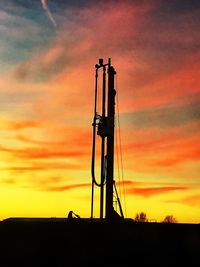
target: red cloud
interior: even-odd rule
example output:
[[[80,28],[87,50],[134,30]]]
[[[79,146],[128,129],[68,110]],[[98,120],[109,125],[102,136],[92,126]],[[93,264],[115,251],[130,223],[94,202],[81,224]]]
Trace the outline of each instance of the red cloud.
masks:
[[[92,136],[91,131],[91,130],[88,126],[88,129],[85,129],[78,126],[77,127],[73,126],[61,126],[57,124],[53,124],[49,125],[50,124],[46,122],[41,130],[46,136],[42,138],[38,139],[25,135],[16,135],[16,140],[24,143],[36,145],[46,147],[60,147],[62,151],[62,149],[69,146],[72,147],[80,147],[78,148],[85,147],[83,148],[88,147],[88,150],[91,143]]]
[[[166,130],[152,129],[148,129],[148,131],[132,131],[128,134],[127,143],[123,145],[123,152],[127,158],[126,165],[137,170],[143,170],[143,171],[151,169],[154,171],[156,167],[173,167],[178,165],[183,166],[186,162],[195,161],[197,162],[200,158],[199,139],[199,122],[195,122],[187,125],[183,127],[179,127]]]
[[[193,194],[182,198],[167,200],[167,202],[174,203],[179,203],[184,204],[190,206],[198,206],[199,208],[200,198],[200,194]]]
[[[67,185],[55,186],[45,186],[43,189],[47,191],[67,191],[69,190],[78,188],[91,187],[91,184],[87,183],[83,183],[81,184],[71,184]]]
[[[38,159],[57,158],[61,158],[76,157],[80,157],[85,156],[90,154],[90,152],[80,149],[73,150],[69,149],[58,148],[54,150],[55,149],[41,148],[35,148],[19,149],[5,148],[7,147],[0,146],[0,150],[2,151],[11,153],[20,158],[29,159]]]
[[[157,166],[161,166],[165,167],[174,166],[180,163],[191,161],[199,161],[200,159],[200,148],[197,146],[198,142],[196,144],[195,139],[194,142],[189,146],[185,146],[184,148],[184,143],[179,147],[178,148],[173,150],[173,153],[168,153],[167,157],[163,155],[163,159],[159,160],[154,160],[156,161],[152,162],[152,165]]]
[[[20,172],[31,171],[42,171],[58,169],[69,169],[74,170],[83,169],[83,166],[79,164],[73,164],[67,163],[63,164],[59,163],[50,163],[46,162],[40,163],[36,162],[32,162],[32,165],[30,166],[13,166],[5,168],[0,168],[0,170],[4,170]]]
[[[200,194],[195,194],[197,195],[192,195],[187,197],[180,200],[180,202],[190,206],[198,206],[199,208],[200,202]]]
[[[127,194],[138,195],[140,195],[144,197],[149,197],[156,194],[164,194],[172,191],[181,190],[186,190],[189,188],[184,186],[176,187],[169,186],[167,187],[151,187],[145,188],[147,187],[139,188],[127,188],[126,191]]]
[[[89,153],[87,153],[87,152],[80,149],[81,150],[70,150],[72,149],[66,150],[68,149],[64,150],[60,151],[61,150],[52,150],[40,148],[33,148],[29,149],[23,149],[16,151],[13,152],[19,157],[27,159],[42,159],[51,158],[64,158],[71,157],[84,156]]]
[[[13,130],[19,130],[27,128],[36,128],[40,127],[40,122],[31,120],[28,120],[24,121],[17,121],[19,122],[13,121],[7,121],[3,123],[5,123],[4,128],[4,129]]]
[[[183,102],[183,96],[191,95],[193,93],[200,93],[200,79],[199,81],[200,72],[199,63],[192,63],[192,59],[189,65],[187,60],[180,69],[172,71],[174,72],[161,77],[155,77],[155,81],[150,84],[146,84],[138,89],[134,97],[128,99],[128,101],[122,105],[126,105],[127,109],[132,110],[140,110],[144,108],[152,107],[156,107],[163,106],[170,103],[181,103],[181,99]],[[193,57],[196,58],[200,58],[200,54],[194,54]]]

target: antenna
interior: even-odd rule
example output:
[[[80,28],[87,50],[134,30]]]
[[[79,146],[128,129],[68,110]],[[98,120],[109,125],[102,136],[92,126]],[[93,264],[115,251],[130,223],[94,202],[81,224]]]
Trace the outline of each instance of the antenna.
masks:
[[[105,219],[109,221],[118,218],[124,218],[122,209],[120,201],[117,193],[115,184],[114,179],[114,128],[115,106],[115,100],[116,90],[114,89],[115,83],[115,76],[116,72],[114,68],[111,64],[111,60],[110,57],[105,65],[103,59],[99,59],[99,63],[95,65],[95,89],[94,112],[94,116],[92,125],[93,127],[92,157],[91,169],[92,179],[92,186],[91,209],[91,218],[93,218],[94,202],[94,185],[98,186],[100,189],[100,219],[104,219],[104,212],[105,214]],[[100,179],[100,183],[97,182],[95,174],[96,140],[97,134],[101,139],[101,157],[100,155],[101,162]],[[102,73],[102,106],[101,115],[97,114],[98,87],[98,74],[101,69]],[[114,210],[113,199],[113,195],[114,191],[115,191],[120,209],[120,215]],[[104,189],[106,186],[106,195],[104,198]],[[107,71],[107,77],[106,74],[106,69]]]

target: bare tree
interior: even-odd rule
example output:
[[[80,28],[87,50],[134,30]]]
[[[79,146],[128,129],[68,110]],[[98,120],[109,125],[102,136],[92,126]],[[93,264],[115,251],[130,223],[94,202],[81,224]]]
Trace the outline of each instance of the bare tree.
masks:
[[[139,222],[148,222],[148,221],[146,213],[142,212],[138,213],[137,213],[134,219],[134,221]]]
[[[177,223],[177,221],[173,215],[168,215],[164,218],[163,222],[166,223]]]

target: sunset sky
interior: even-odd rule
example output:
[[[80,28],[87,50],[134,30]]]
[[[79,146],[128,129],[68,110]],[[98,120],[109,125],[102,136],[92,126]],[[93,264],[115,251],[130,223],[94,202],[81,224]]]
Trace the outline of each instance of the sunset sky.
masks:
[[[179,222],[200,223],[200,4],[200,0],[175,0],[171,1],[159,0],[98,0],[0,0],[0,164],[0,219],[17,216],[28,217],[66,217],[70,209],[83,217],[90,217],[91,185],[91,155],[95,65],[101,57],[106,61],[110,57],[117,72],[117,81],[116,85],[121,133],[123,169],[115,163],[115,182],[124,181],[125,196],[120,196],[126,217],[133,218],[136,213],[143,211],[150,220],[162,221],[166,215],[173,215]],[[99,216],[98,188],[96,189],[95,216]],[[118,190],[124,192],[121,186]]]

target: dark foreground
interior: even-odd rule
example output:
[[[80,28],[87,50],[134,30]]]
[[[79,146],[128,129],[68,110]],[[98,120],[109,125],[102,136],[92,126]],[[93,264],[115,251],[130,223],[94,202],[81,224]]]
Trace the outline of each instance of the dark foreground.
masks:
[[[50,219],[48,220],[11,220],[0,222],[0,266],[101,266],[144,266],[148,264],[150,266],[181,266],[183,263],[187,266],[199,266],[200,260],[200,224],[174,224],[152,223],[135,223],[129,220],[123,222],[113,223],[85,220],[87,219],[75,219],[71,222],[66,219]]]

